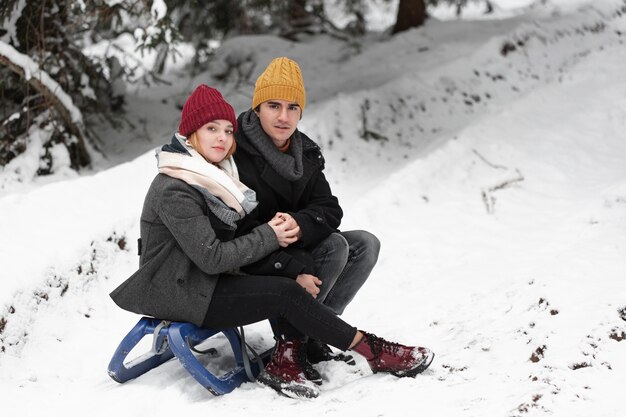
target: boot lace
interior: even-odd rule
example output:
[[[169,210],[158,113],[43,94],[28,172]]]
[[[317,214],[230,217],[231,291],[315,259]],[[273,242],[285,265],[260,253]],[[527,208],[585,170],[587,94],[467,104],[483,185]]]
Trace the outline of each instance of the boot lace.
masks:
[[[399,349],[403,347],[403,345],[385,340],[385,339],[377,336],[373,334],[368,334],[367,341],[371,349],[373,354],[378,357],[384,352],[388,353],[394,356],[399,356],[398,353]]]

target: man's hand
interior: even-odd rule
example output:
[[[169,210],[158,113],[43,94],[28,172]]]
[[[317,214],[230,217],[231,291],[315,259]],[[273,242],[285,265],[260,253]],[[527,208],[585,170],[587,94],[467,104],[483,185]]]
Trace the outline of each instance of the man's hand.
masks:
[[[299,284],[310,294],[311,294],[313,298],[316,298],[320,291],[319,286],[323,283],[320,279],[315,276],[308,274],[301,274],[297,276],[296,281]]]
[[[296,230],[297,228],[297,232],[296,234],[297,240],[301,238],[301,231],[298,224],[294,218],[290,215],[287,213],[277,212],[274,217],[274,219],[281,219],[287,226],[287,230]]]
[[[268,222],[268,225],[272,228],[275,233],[280,246],[282,247],[286,247],[291,244],[298,240],[298,235],[300,232],[299,226],[293,227],[282,219],[275,216],[275,217]]]

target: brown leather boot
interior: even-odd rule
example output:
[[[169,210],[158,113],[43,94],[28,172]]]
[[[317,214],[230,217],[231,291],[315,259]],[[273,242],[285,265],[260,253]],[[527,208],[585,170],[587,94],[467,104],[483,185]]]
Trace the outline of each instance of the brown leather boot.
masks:
[[[390,373],[398,377],[413,377],[427,369],[434,358],[434,353],[429,349],[422,347],[405,346],[400,344],[391,342],[367,332],[362,332],[364,336],[359,343],[351,349],[365,357],[374,373],[381,372]]]

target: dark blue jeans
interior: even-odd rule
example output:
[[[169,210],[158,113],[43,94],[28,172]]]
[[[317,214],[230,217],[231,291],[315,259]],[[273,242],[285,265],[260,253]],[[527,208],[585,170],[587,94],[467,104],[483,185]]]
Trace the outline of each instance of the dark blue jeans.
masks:
[[[374,235],[366,231],[357,230],[337,233],[332,234],[318,245],[312,252],[315,262],[316,269],[315,274],[322,282],[317,300],[327,306],[340,316],[368,278],[378,259],[380,248],[380,242]]]

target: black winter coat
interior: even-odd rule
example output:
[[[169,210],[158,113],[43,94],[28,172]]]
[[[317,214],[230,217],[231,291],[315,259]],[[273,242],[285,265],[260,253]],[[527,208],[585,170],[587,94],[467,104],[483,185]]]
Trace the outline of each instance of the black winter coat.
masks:
[[[343,213],[336,197],[332,194],[330,186],[323,173],[324,159],[318,145],[305,135],[300,132],[303,148],[303,174],[300,179],[291,182],[280,176],[254,148],[241,128],[235,134],[238,146],[234,156],[241,182],[256,192],[259,203],[258,207],[240,223],[237,234],[244,234],[260,224],[268,221],[278,212],[288,212],[300,226],[302,238],[286,250],[281,250],[257,262],[242,269],[246,272],[258,275],[278,275],[294,277],[301,273],[313,273],[313,260],[310,251],[333,232],[337,232]],[[241,124],[241,114],[239,118]]]

